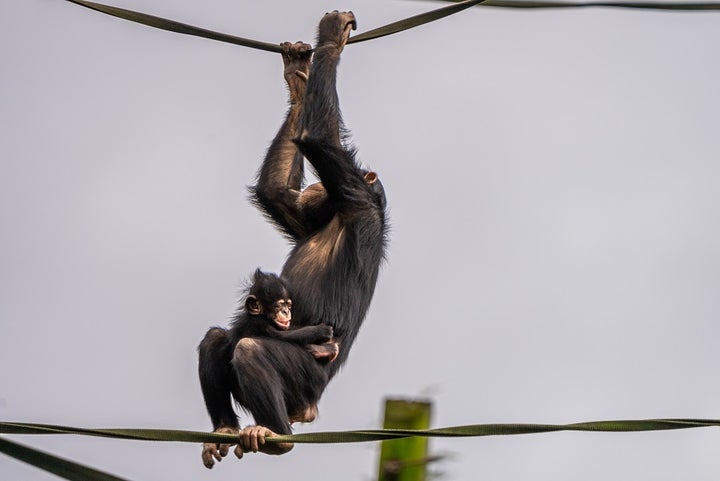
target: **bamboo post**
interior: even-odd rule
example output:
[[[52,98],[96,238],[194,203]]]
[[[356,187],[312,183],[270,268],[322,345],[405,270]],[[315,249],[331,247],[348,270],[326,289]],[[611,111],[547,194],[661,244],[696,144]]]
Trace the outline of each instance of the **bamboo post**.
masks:
[[[381,444],[378,481],[426,481],[426,464],[432,460],[428,456],[428,439],[423,436],[393,440],[385,440]],[[383,429],[428,429],[430,425],[431,409],[431,402],[395,399],[386,399]]]

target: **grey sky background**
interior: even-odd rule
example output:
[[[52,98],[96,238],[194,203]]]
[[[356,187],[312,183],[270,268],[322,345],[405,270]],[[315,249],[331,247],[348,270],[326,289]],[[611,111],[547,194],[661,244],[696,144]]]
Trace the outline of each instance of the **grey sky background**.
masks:
[[[429,397],[434,403],[433,426],[499,422],[559,423],[620,418],[685,417],[720,418],[720,322],[720,112],[718,52],[720,15],[604,10],[525,12],[477,8],[395,36],[347,47],[340,69],[339,88],[344,115],[364,163],[379,172],[387,191],[393,227],[389,253],[368,318],[344,370],[329,387],[320,405],[320,420],[297,431],[378,428],[384,396]],[[227,324],[244,281],[256,267],[278,271],[289,249],[286,243],[247,201],[247,189],[286,110],[280,55],[165,32],[108,17],[59,0],[1,0],[0,11],[0,419],[94,427],[146,427],[210,430],[196,375],[196,347],[208,326]],[[706,429],[662,433],[624,434],[562,433],[431,442],[432,451],[454,455],[438,467],[449,480],[718,479],[720,430]],[[209,472],[200,464],[200,445],[117,441],[90,438],[14,436],[15,440],[133,479],[209,480],[337,477],[362,481],[374,478],[378,445],[301,445],[284,457],[229,458]],[[313,40],[318,19],[329,9],[354,10],[362,31],[440,6],[435,3],[380,0],[323,1],[117,0],[113,4],[267,42]],[[46,480],[55,477],[0,455],[0,479]]]

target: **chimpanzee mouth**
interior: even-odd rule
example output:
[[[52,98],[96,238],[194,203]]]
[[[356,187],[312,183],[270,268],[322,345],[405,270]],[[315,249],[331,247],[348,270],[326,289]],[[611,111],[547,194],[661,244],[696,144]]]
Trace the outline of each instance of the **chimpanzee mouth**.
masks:
[[[277,319],[276,318],[275,323],[280,330],[286,330],[289,328],[290,324],[290,320],[283,320]]]

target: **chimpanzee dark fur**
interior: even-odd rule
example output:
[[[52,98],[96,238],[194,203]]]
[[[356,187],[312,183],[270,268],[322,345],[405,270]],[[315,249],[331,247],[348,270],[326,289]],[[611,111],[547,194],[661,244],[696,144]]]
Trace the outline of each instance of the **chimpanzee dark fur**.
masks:
[[[316,324],[309,326],[299,326],[294,323],[286,330],[281,330],[270,320],[266,314],[255,315],[249,314],[246,308],[240,308],[231,324],[229,335],[236,343],[238,339],[250,337],[257,338],[272,338],[297,344],[302,346],[329,342],[333,336],[333,327],[323,324]],[[275,274],[263,272],[258,268],[254,273],[252,285],[248,291],[248,295],[257,298],[267,311],[275,301],[290,299],[288,290],[283,281]]]
[[[327,381],[327,374],[316,361],[305,370],[302,376],[297,376],[295,364],[304,346],[325,343],[331,340],[333,333],[332,326],[321,324],[309,326],[292,326],[286,330],[279,330],[267,315],[269,308],[275,301],[289,299],[288,291],[283,281],[274,274],[261,272],[258,268],[254,275],[252,284],[247,294],[256,298],[266,309],[264,313],[253,316],[243,304],[232,321],[230,329],[211,328],[199,348],[199,372],[202,389],[214,427],[238,427],[237,418],[229,400],[231,392],[237,402],[257,419],[263,419],[269,428],[289,433],[288,419],[299,416],[306,406],[313,406],[319,399],[323,386]],[[269,417],[266,406],[274,404],[273,396],[277,396],[282,385],[296,386],[299,391],[292,396],[282,400],[286,407],[283,413],[272,413],[275,417]],[[259,380],[251,376],[238,376],[238,370],[257,370],[256,375],[267,376],[263,384],[254,384]],[[272,362],[281,366],[266,366],[266,354],[273,358]]]
[[[314,406],[330,380],[346,360],[370,305],[384,254],[387,234],[386,205],[384,190],[375,173],[362,169],[355,160],[354,151],[343,144],[344,136],[336,89],[336,72],[341,52],[355,23],[352,13],[332,12],[320,21],[317,46],[312,63],[310,45],[283,43],[284,74],[289,88],[290,106],[286,119],[273,141],[259,172],[257,184],[252,190],[255,202],[267,216],[294,243],[280,276],[289,289],[293,305],[293,326],[328,324],[334,329],[334,341],[339,344],[339,355],[334,362],[319,363],[299,345],[268,338],[254,339],[252,345],[232,334],[239,321],[234,322],[230,332],[216,328],[210,330],[200,346],[200,375],[206,403],[215,429],[226,427],[237,428],[239,423],[230,403],[230,393],[253,414],[257,423],[279,434],[289,433],[292,416]],[[321,181],[304,189],[304,157],[308,159]]]

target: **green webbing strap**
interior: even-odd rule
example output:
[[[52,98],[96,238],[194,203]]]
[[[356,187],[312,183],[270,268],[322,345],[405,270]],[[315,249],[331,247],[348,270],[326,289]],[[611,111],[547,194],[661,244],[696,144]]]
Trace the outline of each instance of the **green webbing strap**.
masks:
[[[488,0],[466,0],[455,2],[455,4],[448,7],[444,7],[398,21],[392,23],[366,32],[352,37],[348,40],[348,44],[356,43],[386,36],[416,27],[445,17],[469,8],[483,3]]]
[[[37,449],[19,444],[0,437],[0,452],[66,479],[76,481],[125,481],[124,479],[102,471],[62,458],[53,455]]]
[[[386,36],[416,27],[448,16],[474,6],[482,6],[523,9],[564,8],[599,7],[611,7],[641,9],[694,11],[709,10],[720,10],[720,3],[700,2],[626,2],[604,1],[579,2],[534,1],[495,0],[446,0],[453,4],[395,22],[352,37],[348,40],[348,44],[356,43]],[[281,49],[278,43],[268,43],[217,32],[164,18],[85,0],[66,0],[72,3],[109,15],[161,29],[178,33],[196,36],[261,50],[279,53]]]
[[[143,13],[84,0],[66,0],[72,3],[109,15],[161,29],[183,34],[191,35],[272,52],[281,53],[280,43],[271,43],[253,40],[213,31],[171,20]],[[464,0],[437,9],[380,27],[350,38],[348,44],[360,42],[393,34],[437,20],[469,8],[483,2],[485,0]]]
[[[525,434],[560,431],[631,432],[681,429],[714,426],[720,426],[720,420],[686,419],[652,419],[645,420],[603,421],[560,425],[550,424],[483,424],[424,430],[411,430],[391,429],[309,433],[266,438],[266,442],[327,443],[346,443],[376,441],[416,436],[437,437],[464,437]],[[194,431],[147,429],[91,429],[42,424],[26,423],[0,422],[0,434],[32,435],[43,434],[70,434],[152,441],[173,441],[198,443],[209,442],[234,444],[238,439],[237,435],[198,432]],[[124,481],[119,477],[0,437],[0,452],[72,481]]]
[[[683,429],[716,426],[720,426],[720,420],[694,419],[650,419],[648,420],[623,420],[601,421],[567,424],[482,424],[422,430],[410,430],[388,429],[306,433],[279,436],[267,438],[267,442],[318,443],[350,443],[376,441],[416,436],[431,437],[469,437],[526,434],[562,431],[617,432],[635,432]],[[151,441],[169,441],[201,443],[205,442],[234,443],[238,440],[236,435],[193,431],[154,429],[92,429],[42,424],[26,423],[0,422],[0,433],[7,434],[35,435],[40,434],[69,434]]]
[[[691,11],[714,10],[720,10],[720,3],[704,2],[629,2],[607,1],[573,2],[551,1],[493,0],[487,0],[481,6],[508,8],[530,9],[602,7],[640,9],[661,10],[674,10]],[[443,1],[456,2],[459,0],[444,0]]]

